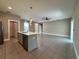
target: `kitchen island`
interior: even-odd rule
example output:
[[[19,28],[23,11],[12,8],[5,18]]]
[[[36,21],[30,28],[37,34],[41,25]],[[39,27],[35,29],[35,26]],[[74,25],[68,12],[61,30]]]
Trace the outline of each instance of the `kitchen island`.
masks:
[[[18,32],[18,40],[26,51],[30,51],[29,52],[35,49],[36,47],[37,49],[37,33],[33,32],[26,32],[28,33],[24,32]]]

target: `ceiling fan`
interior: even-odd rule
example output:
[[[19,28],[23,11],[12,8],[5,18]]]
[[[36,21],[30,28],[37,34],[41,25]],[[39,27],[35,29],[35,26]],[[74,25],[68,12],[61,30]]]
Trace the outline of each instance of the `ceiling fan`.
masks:
[[[47,17],[42,17],[43,20],[51,20],[51,18]]]

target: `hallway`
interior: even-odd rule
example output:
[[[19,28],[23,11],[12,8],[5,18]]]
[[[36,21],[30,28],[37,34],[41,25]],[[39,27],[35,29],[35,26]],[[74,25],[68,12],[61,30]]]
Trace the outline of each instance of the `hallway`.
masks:
[[[38,35],[38,46],[39,48],[34,50],[31,52],[26,52],[23,48],[15,39],[8,41],[5,42],[4,45],[0,45],[0,59],[76,59],[75,53],[74,50],[72,43],[69,42],[69,39],[60,37],[45,35]]]

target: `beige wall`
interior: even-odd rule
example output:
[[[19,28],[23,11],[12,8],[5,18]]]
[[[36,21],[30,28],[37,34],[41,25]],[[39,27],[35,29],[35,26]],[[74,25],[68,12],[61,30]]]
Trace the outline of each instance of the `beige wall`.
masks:
[[[79,1],[76,3],[78,3],[76,7],[75,12],[73,16],[75,24],[74,22],[74,39],[73,40],[75,47],[76,54],[78,58],[76,59],[79,59]]]
[[[41,32],[41,25],[39,23],[33,22],[29,28],[29,31],[34,32],[42,33]]]
[[[0,21],[2,21],[4,28],[4,38],[7,39],[8,37],[8,20],[17,20],[21,19],[17,16],[10,14],[0,12]]]
[[[33,21],[32,23],[29,27],[29,31],[31,32],[35,32],[35,23]]]
[[[60,20],[51,22],[45,23],[43,23],[43,32],[46,33],[53,34],[62,35],[69,36],[70,34],[70,20],[68,19],[64,20]]]

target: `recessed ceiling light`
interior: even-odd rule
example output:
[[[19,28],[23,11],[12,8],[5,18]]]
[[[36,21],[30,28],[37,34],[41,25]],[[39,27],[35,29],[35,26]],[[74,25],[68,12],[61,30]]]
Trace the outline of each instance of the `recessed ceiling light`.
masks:
[[[11,10],[13,8],[10,6],[7,8]]]

